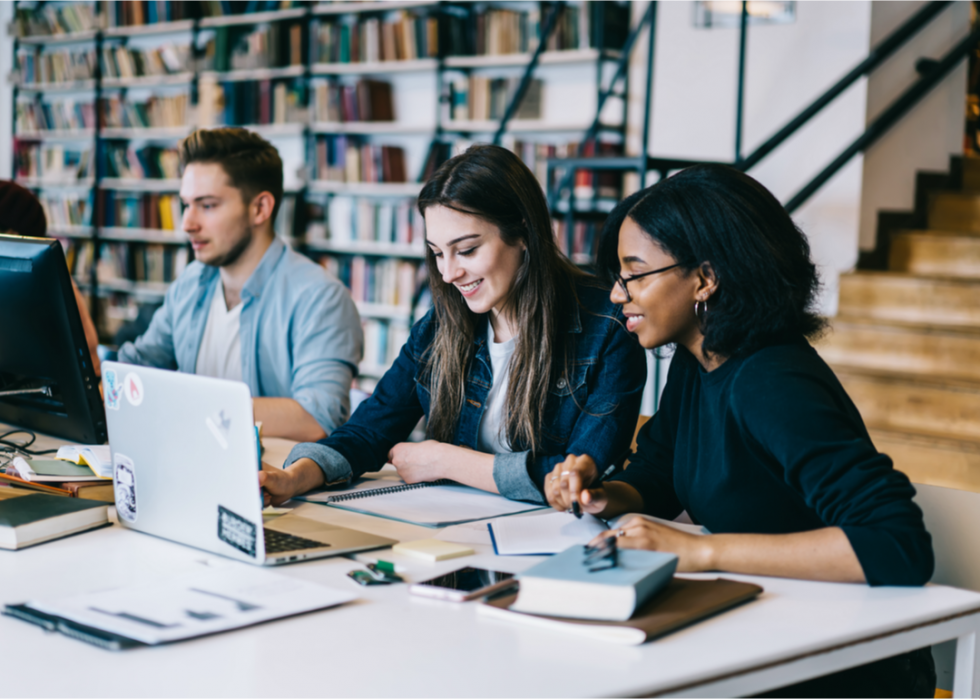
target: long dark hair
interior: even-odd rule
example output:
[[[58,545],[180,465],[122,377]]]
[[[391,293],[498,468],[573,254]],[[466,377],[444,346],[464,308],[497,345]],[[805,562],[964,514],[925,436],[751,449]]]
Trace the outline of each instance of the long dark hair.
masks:
[[[620,227],[627,215],[688,273],[708,262],[718,279],[718,289],[707,302],[707,310],[701,321],[704,352],[726,356],[752,351],[781,338],[801,335],[813,338],[825,328],[825,320],[814,311],[819,280],[807,240],[777,199],[756,180],[726,165],[699,165],[684,170],[624,200],[611,215],[601,241],[598,262],[608,276],[619,269],[617,248]]]
[[[427,208],[438,205],[480,217],[497,227],[504,242],[511,247],[523,243],[528,251],[515,279],[507,303],[508,316],[519,331],[511,364],[503,422],[510,445],[535,452],[539,450],[543,409],[551,383],[565,370],[565,346],[561,338],[569,313],[577,303],[575,280],[583,274],[558,250],[545,197],[535,177],[517,156],[500,146],[478,145],[444,163],[424,186],[418,198],[418,210],[424,215]],[[426,257],[437,329],[425,359],[423,374],[432,396],[427,428],[430,436],[442,442],[452,442],[463,405],[466,371],[473,358],[479,316],[471,312],[457,288],[444,282],[430,249]]]

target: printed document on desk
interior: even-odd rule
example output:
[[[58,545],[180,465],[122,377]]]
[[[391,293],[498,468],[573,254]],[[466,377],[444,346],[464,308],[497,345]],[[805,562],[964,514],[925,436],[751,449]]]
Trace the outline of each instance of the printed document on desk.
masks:
[[[175,641],[248,626],[266,621],[339,605],[354,600],[356,596],[346,591],[338,591],[299,579],[280,575],[245,565],[230,565],[188,573],[151,584],[78,595],[49,601],[31,601],[27,606],[32,609],[79,624],[151,645]]]
[[[331,493],[326,492],[302,498],[308,501],[357,512],[428,527],[441,527],[527,512],[547,508],[543,506],[510,500],[498,495],[445,480],[431,482],[411,484],[400,483],[386,487],[358,487],[351,490]]]
[[[636,516],[692,534],[706,534],[701,526],[664,520],[646,515],[628,514],[607,522],[588,514],[579,519],[568,513],[554,511],[547,514],[511,519],[493,520],[487,523],[495,553],[499,555],[542,555],[559,553],[574,545],[585,544],[603,531],[616,528]]]

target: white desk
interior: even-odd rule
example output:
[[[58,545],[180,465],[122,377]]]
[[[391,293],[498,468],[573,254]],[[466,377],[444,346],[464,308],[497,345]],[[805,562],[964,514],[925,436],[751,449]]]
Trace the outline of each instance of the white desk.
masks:
[[[756,693],[951,639],[959,639],[954,692],[959,696],[980,696],[977,634],[980,629],[980,594],[946,587],[878,588],[729,575],[761,584],[767,591],[753,602],[643,646],[623,647],[480,617],[472,604],[445,603],[409,596],[405,586],[359,588],[344,575],[358,564],[341,557],[286,566],[276,572],[362,593],[362,599],[346,606],[169,646],[112,653],[0,616],[3,667],[0,696],[107,696],[586,696],[609,695],[735,696]],[[214,556],[116,526],[15,552],[0,551],[0,603],[11,603],[150,580],[196,566]],[[430,536],[432,530],[310,504],[321,519],[404,540]],[[517,572],[536,560],[522,557],[496,557],[486,546],[475,557],[428,565],[384,553],[382,557],[411,565],[407,578],[417,580],[470,563]]]

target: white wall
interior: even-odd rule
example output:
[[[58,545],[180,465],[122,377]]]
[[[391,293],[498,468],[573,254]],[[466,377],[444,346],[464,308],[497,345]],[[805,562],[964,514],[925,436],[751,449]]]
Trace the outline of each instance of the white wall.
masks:
[[[865,250],[874,248],[878,212],[882,210],[909,210],[913,208],[915,175],[917,171],[949,171],[949,155],[963,153],[963,144],[967,67],[965,59],[905,117],[866,153],[863,165],[863,196],[860,221],[860,247]],[[970,3],[958,2],[945,10],[920,34],[916,36],[870,77],[868,86],[867,111],[869,122],[876,117],[916,80],[915,63],[921,57],[940,58],[969,32]],[[877,43],[921,8],[924,2],[890,2],[873,2],[871,21],[871,42]]]
[[[12,142],[9,136],[12,132],[13,107],[12,102],[12,90],[8,78],[13,66],[12,43],[6,29],[13,16],[13,2],[0,2],[0,46],[0,108],[0,179],[12,179]]]
[[[736,93],[738,62],[738,28],[696,29],[690,3],[659,3],[650,146],[653,155],[730,161],[734,158]],[[743,155],[749,153],[868,54],[872,2],[858,1],[797,3],[797,18],[792,23],[748,28],[743,143]],[[864,130],[867,85],[861,80],[787,142],[749,172],[785,202]],[[856,262],[861,190],[861,159],[859,155],[793,216],[808,237],[825,284],[820,306],[829,315],[836,311],[837,276]],[[646,54],[645,44],[637,47],[633,60],[634,86],[639,86]],[[635,100],[631,106],[634,127],[632,146],[638,145],[640,103]]]

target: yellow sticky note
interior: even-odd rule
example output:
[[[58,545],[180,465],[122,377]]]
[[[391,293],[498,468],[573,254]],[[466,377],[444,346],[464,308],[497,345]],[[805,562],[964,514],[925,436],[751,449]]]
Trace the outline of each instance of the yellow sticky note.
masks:
[[[399,543],[392,547],[394,552],[410,556],[432,562],[455,558],[474,554],[474,550],[466,546],[456,543],[433,539],[425,539],[416,541]]]

